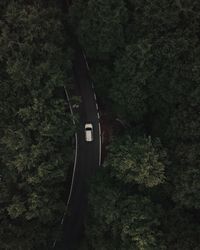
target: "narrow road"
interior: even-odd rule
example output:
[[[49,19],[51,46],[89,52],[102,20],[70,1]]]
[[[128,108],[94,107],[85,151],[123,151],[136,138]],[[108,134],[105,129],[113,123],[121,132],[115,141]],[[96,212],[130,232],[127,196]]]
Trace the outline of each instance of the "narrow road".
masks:
[[[69,215],[65,218],[64,225],[64,234],[62,244],[62,246],[57,246],[56,249],[61,250],[77,250],[82,235],[83,229],[83,225],[87,208],[88,183],[90,179],[94,174],[99,165],[100,157],[100,128],[98,110],[98,106],[96,102],[96,98],[92,83],[91,82],[88,75],[87,65],[82,51],[77,51],[75,57],[74,68],[74,72],[76,87],[81,97],[81,103],[79,107],[80,121],[80,127],[77,132],[78,136],[78,141],[77,162],[76,169],[74,177],[72,193],[69,205]],[[84,135],[84,125],[88,122],[93,123],[94,135],[94,140],[91,142],[86,142]]]

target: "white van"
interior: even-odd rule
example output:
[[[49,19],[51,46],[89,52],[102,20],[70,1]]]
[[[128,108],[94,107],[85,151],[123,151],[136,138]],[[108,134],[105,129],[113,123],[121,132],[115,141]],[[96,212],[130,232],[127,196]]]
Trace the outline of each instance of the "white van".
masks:
[[[88,143],[89,142],[93,141],[93,125],[90,123],[86,123],[85,126],[85,139]]]

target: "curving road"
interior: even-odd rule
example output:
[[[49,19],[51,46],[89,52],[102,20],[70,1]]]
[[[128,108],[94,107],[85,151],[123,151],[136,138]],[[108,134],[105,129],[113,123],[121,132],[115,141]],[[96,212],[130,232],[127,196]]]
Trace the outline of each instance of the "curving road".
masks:
[[[98,107],[95,94],[93,85],[89,77],[88,72],[88,67],[86,59],[81,50],[76,51],[74,66],[74,73],[76,85],[77,92],[81,97],[81,102],[79,107],[80,121],[80,127],[77,132],[78,144],[76,170],[74,173],[73,184],[71,195],[69,203],[69,215],[65,219],[63,224],[64,228],[63,232],[64,232],[62,243],[61,245],[56,244],[56,249],[61,250],[77,250],[81,237],[83,230],[83,225],[86,213],[87,205],[88,182],[93,175],[100,164],[101,156],[101,135],[99,118]],[[91,142],[85,142],[84,133],[84,126],[86,122],[90,122],[93,124],[94,134],[94,140]]]

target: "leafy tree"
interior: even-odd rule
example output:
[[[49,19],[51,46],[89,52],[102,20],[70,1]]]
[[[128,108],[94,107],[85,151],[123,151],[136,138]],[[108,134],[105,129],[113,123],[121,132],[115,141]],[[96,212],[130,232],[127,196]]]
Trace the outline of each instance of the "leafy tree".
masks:
[[[116,19],[104,5],[110,6],[111,1],[106,2],[99,10],[94,7],[100,6],[100,1],[88,1],[86,7],[82,1],[77,1],[70,10],[74,25],[81,42],[90,58],[90,66],[100,99],[104,101],[104,106],[116,116],[121,117],[129,122],[132,131],[140,127],[139,135],[140,139],[134,140],[128,137],[115,139],[109,150],[108,158],[105,164],[110,180],[100,180],[107,186],[110,181],[109,192],[123,195],[123,201],[130,197],[130,193],[123,193],[133,191],[138,195],[138,204],[142,207],[144,197],[148,193],[152,201],[160,201],[166,210],[162,218],[162,232],[167,242],[167,249],[199,249],[199,229],[195,220],[199,217],[199,127],[199,95],[199,76],[200,54],[199,37],[200,1],[157,0],[153,1],[137,0],[126,0],[118,2],[112,13],[123,4],[125,8],[125,17],[121,19]],[[89,219],[91,215],[94,220],[89,220],[87,228],[96,241],[91,243],[94,249],[122,249],[122,240],[117,233],[113,233],[112,225],[117,224],[121,219],[113,220],[108,228],[97,231],[101,224],[95,224],[98,220],[96,209],[90,212]],[[102,190],[90,199],[90,204],[94,205],[109,207],[109,201],[96,202],[102,195]],[[155,140],[150,141],[146,138],[141,138],[142,134],[147,134],[154,138],[160,138],[168,153],[168,162],[160,144],[156,145]],[[116,28],[112,21],[108,29],[105,20],[120,20],[120,25]],[[113,212],[118,205],[114,198],[109,197],[116,204],[112,206]],[[122,208],[117,210],[121,216],[126,212]],[[117,39],[110,39],[110,34]],[[157,185],[165,181],[165,185]],[[155,245],[153,249],[161,249]],[[124,249],[129,249],[126,244]],[[127,213],[131,214],[131,208]],[[121,33],[122,38],[118,39]],[[118,235],[112,238],[111,235]],[[148,242],[152,242],[149,237]]]
[[[134,247],[136,249],[155,249],[159,247],[161,249],[165,249],[165,244],[161,240],[161,232],[159,231],[159,227],[161,223],[160,218],[162,215],[162,210],[150,201],[149,198],[141,196],[129,196],[131,197],[126,197],[126,199],[120,203],[121,219],[120,218],[121,229],[121,233],[120,233],[122,241],[122,249],[130,249],[130,250]]]
[[[194,88],[192,92],[185,101],[185,103],[181,104],[177,110],[172,118],[171,123],[169,127],[170,131],[170,136],[174,151],[172,153],[174,160],[174,167],[171,178],[175,186],[175,191],[173,195],[174,199],[182,205],[188,208],[193,208],[200,209],[200,198],[199,194],[200,188],[199,182],[200,170],[199,168],[200,164],[199,144],[200,132],[199,127],[200,129],[199,108],[199,87],[195,88]]]
[[[151,138],[139,138],[134,141],[130,136],[126,136],[120,140],[114,140],[112,144],[109,149],[109,154],[108,159],[105,164],[105,166],[109,166],[112,170],[112,175],[125,183],[133,183],[142,184],[148,187],[152,187],[164,182],[165,178],[165,174],[166,152],[162,148],[158,139],[152,142]]]
[[[112,87],[110,90],[110,98],[114,103],[113,105],[116,113],[130,121],[139,121],[143,118],[147,111],[146,102],[146,94],[145,90],[146,80],[151,72],[145,72],[145,62],[148,56],[148,50],[143,52],[141,47],[140,49],[138,45],[131,44],[133,45],[127,46],[124,51],[120,54],[119,58],[120,59],[116,58],[114,72],[114,77],[112,83]]]
[[[11,1],[5,10],[0,25],[1,30],[0,43],[0,51],[1,77],[0,84],[1,88],[0,99],[0,127],[0,162],[1,166],[0,173],[1,178],[0,185],[0,194],[1,248],[6,250],[13,249],[49,249],[55,234],[58,230],[57,226],[65,205],[63,198],[65,190],[65,182],[72,154],[70,140],[73,133],[73,127],[70,114],[66,112],[66,105],[62,95],[63,83],[67,82],[70,87],[71,75],[70,53],[64,44],[66,40],[63,25],[61,21],[62,16],[60,11],[51,7],[46,8],[41,4],[36,2],[29,4],[22,1],[18,3]]]
[[[77,33],[79,38],[86,50],[90,57],[95,57],[105,58],[110,55],[114,54],[118,48],[122,47],[124,43],[123,32],[123,23],[127,18],[127,10],[125,4],[122,0],[117,1],[111,0],[107,1],[97,0],[88,0],[87,2],[79,1],[75,2],[70,11],[72,18],[72,23],[76,23]],[[77,20],[79,18],[80,21],[77,25]]]
[[[200,236],[200,229],[199,218],[197,210],[195,211],[185,211],[184,209],[176,208],[170,210],[166,212],[165,222],[165,226],[164,231],[165,231],[166,239],[168,243],[168,249],[177,250],[181,249],[185,250],[192,249],[198,250],[199,249],[200,241],[199,242]]]
[[[162,215],[162,211],[160,207],[152,203],[148,197],[135,195],[130,195],[126,192],[123,191],[123,188],[119,188],[110,176],[109,178],[108,171],[96,178],[92,186],[92,190],[89,197],[89,210],[88,220],[86,226],[86,233],[89,244],[92,248],[91,249],[121,249],[125,250],[132,249],[156,249],[159,245],[160,249],[165,249],[165,245],[163,241],[159,227],[160,227],[160,216]]]

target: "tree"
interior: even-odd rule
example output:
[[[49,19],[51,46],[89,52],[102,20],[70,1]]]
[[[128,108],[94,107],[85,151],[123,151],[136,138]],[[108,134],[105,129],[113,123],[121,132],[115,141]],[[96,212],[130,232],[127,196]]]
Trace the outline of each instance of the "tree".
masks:
[[[120,236],[121,236],[122,246],[120,249],[128,250],[129,249],[142,249],[140,250],[147,249],[158,249],[158,245],[160,249],[166,249],[164,242],[161,240],[162,234],[159,228],[161,224],[160,220],[162,215],[162,211],[160,207],[152,203],[148,197],[139,196],[135,195],[136,196],[130,196],[120,203],[119,202],[121,218],[120,221],[121,226],[120,227],[121,231]]]
[[[152,141],[150,137],[148,138],[139,138],[135,140],[129,136],[124,136],[126,137],[116,140],[115,139],[109,149],[109,154],[108,159],[104,165],[111,168],[111,174],[119,180],[125,183],[133,183],[141,184],[147,187],[151,187],[155,186],[164,182],[165,178],[165,174],[166,152],[162,148],[159,140]]]
[[[199,182],[200,172],[199,166],[200,166],[199,140],[200,136],[200,121],[198,113],[199,113],[199,86],[195,89],[194,87],[192,94],[185,101],[185,103],[182,103],[176,111],[172,119],[171,123],[169,127],[170,131],[170,136],[174,150],[172,154],[174,161],[174,167],[172,173],[171,179],[175,185],[175,191],[173,195],[174,200],[183,206],[190,208],[200,209],[200,198],[199,194],[200,188]]]
[[[107,171],[101,174],[94,180],[89,198],[89,212],[86,227],[86,234],[89,244],[92,248],[90,249],[117,249],[121,250],[136,249],[140,250],[147,249],[155,249],[159,246],[160,249],[165,249],[165,245],[162,240],[162,236],[160,230],[160,217],[162,214],[162,209],[157,205],[152,203],[148,197],[136,195],[131,195],[127,192],[123,190],[123,185],[120,189],[117,183],[110,177]]]
[[[199,216],[199,149],[199,112],[200,102],[199,81],[200,49],[199,40],[200,2],[196,0],[192,1],[164,0],[147,1],[143,0],[127,0],[118,2],[114,10],[111,14],[108,7],[111,1],[104,3],[88,1],[87,7],[79,0],[71,9],[72,13],[76,9],[73,22],[82,44],[90,57],[90,66],[100,99],[104,101],[104,106],[115,116],[121,117],[129,122],[129,129],[133,131],[137,130],[139,139],[120,136],[114,140],[108,151],[108,158],[105,164],[109,180],[102,179],[103,184],[110,182],[109,193],[113,192],[124,197],[123,202],[128,197],[138,195],[138,203],[145,211],[143,198],[147,196],[153,204],[157,202],[162,204],[165,209],[165,214],[161,219],[161,230],[167,240],[166,245],[168,249],[199,249],[199,228],[197,224]],[[122,245],[123,241],[118,231],[113,229],[112,225],[117,225],[120,219],[116,218],[110,224],[106,231],[98,220],[97,210],[91,210],[90,216],[94,219],[89,221],[87,228],[96,241],[91,243],[94,249],[128,249],[130,245]],[[123,4],[125,8],[125,19],[115,19],[112,14]],[[127,212],[122,208],[118,209],[118,202],[111,195],[110,200],[114,201],[111,206],[114,211],[118,211],[121,216]],[[167,162],[165,151],[154,139],[150,141],[142,136],[145,134],[149,135],[153,138],[159,138],[168,155]],[[102,189],[94,198],[94,203],[104,195]],[[103,202],[109,208],[109,201],[103,199],[97,202],[100,208]],[[132,229],[124,236],[129,243],[129,236],[133,237]],[[120,20],[120,25],[116,28],[112,20]],[[147,234],[149,245],[143,248],[149,249],[153,245]],[[103,20],[110,20],[111,25],[107,27]],[[110,34],[117,39],[110,39]],[[112,217],[108,209],[108,217]],[[119,33],[124,35],[119,39]],[[126,213],[131,215],[131,209]],[[140,239],[141,244],[142,248],[143,239]],[[90,9],[90,2],[92,7],[94,11]],[[102,6],[98,11],[97,6]],[[103,222],[105,218],[100,216]],[[147,222],[141,222],[144,226]],[[134,202],[130,201],[132,207]],[[165,185],[158,185],[165,182]],[[160,249],[160,246],[153,249]],[[98,228],[102,228],[99,233]],[[90,232],[90,228],[94,233]]]
[[[146,94],[145,90],[146,80],[151,72],[147,72],[145,66],[145,62],[148,56],[148,47],[146,52],[136,44],[125,46],[125,50],[120,54],[119,58],[116,58],[114,72],[114,76],[112,80],[112,87],[109,92],[111,100],[114,102],[113,107],[116,113],[125,118],[129,121],[141,121],[144,117],[147,111]]]
[[[0,159],[1,169],[0,194],[1,202],[0,206],[1,236],[0,243],[2,249],[49,249],[52,243],[49,239],[53,239],[58,229],[59,220],[64,211],[65,201],[63,200],[65,188],[65,182],[72,155],[70,141],[73,134],[73,127],[70,114],[66,112],[66,105],[62,93],[64,81],[70,86],[71,80],[71,64],[70,52],[65,44],[66,38],[63,31],[62,16],[58,8],[46,7],[37,2],[29,4],[22,1],[18,3],[11,1],[5,10],[0,25],[1,30],[0,43],[0,52],[1,78],[0,85],[1,89],[0,96],[0,127]]]
[[[168,249],[177,250],[181,249],[184,250],[193,249],[197,250],[199,249],[200,241],[200,228],[198,211],[191,211],[178,208],[174,208],[172,209],[171,209],[166,212],[164,230],[165,230],[166,240],[168,245]]]
[[[72,18],[71,17],[72,23],[76,24],[77,33],[82,44],[84,46],[89,57],[100,58],[106,58],[114,53],[118,49],[123,46],[124,42],[123,31],[123,24],[127,17],[127,10],[123,1],[121,0],[117,1],[111,0],[107,1],[97,0],[89,0],[83,4],[82,1],[78,1],[73,4],[70,11]],[[80,22],[77,25],[77,17]],[[77,16],[77,11],[79,15]]]

